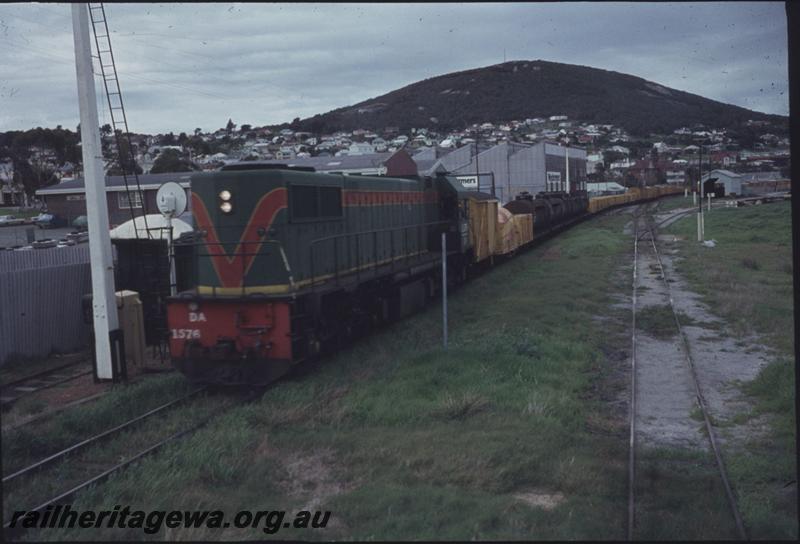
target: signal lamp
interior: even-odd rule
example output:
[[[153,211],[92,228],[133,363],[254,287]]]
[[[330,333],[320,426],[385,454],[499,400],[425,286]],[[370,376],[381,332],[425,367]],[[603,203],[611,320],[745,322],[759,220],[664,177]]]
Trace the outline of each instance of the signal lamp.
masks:
[[[231,213],[232,209],[232,205],[230,201],[225,201],[220,204],[220,210],[224,213]]]
[[[232,195],[231,195],[230,191],[226,190],[222,190],[218,195],[220,199],[224,201],[228,201],[230,200]]]

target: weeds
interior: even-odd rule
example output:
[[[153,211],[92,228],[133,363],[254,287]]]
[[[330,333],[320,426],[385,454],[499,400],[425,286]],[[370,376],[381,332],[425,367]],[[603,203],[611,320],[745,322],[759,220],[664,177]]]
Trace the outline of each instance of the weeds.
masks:
[[[655,305],[648,306],[637,311],[636,319],[637,328],[659,339],[664,340],[674,337],[678,332],[672,310],[669,305]]]
[[[464,419],[469,416],[484,410],[489,406],[489,401],[484,397],[474,392],[467,391],[459,395],[454,395],[450,393],[446,393],[441,400],[441,406],[438,412],[442,417],[449,419]]]
[[[745,522],[751,535],[757,538],[796,539],[798,532],[796,516],[797,494],[779,491],[781,485],[796,476],[795,401],[792,268],[791,259],[791,224],[790,203],[783,202],[763,206],[715,210],[706,215],[706,235],[715,238],[719,244],[710,251],[694,244],[684,244],[677,267],[710,306],[730,324],[738,337],[757,333],[761,340],[777,350],[778,358],[764,367],[755,380],[740,386],[755,402],[752,413],[738,414],[728,423],[735,424],[757,417],[765,421],[764,435],[733,454],[728,465]],[[678,220],[668,231],[690,240],[695,226],[691,220]],[[743,339],[735,341],[736,347],[746,349],[750,343]]]
[[[760,268],[759,264],[758,263],[755,259],[747,257],[747,258],[742,259],[741,264],[746,268],[753,270],[759,270]]]

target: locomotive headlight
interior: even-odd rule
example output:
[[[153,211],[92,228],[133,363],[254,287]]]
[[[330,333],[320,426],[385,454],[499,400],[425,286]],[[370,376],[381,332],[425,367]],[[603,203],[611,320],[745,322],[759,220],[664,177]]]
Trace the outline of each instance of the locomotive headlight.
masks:
[[[222,190],[218,195],[221,200],[226,202],[231,200],[231,195],[230,191],[226,190]]]
[[[232,205],[230,201],[225,201],[220,204],[220,210],[225,213],[231,213],[232,209]]]

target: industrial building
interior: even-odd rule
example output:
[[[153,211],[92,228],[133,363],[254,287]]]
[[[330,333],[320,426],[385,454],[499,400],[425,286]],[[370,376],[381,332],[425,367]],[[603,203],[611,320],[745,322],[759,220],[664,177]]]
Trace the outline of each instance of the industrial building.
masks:
[[[420,173],[430,175],[438,170],[452,173],[468,188],[494,194],[503,203],[513,200],[518,193],[525,191],[531,193],[565,191],[572,192],[586,190],[587,156],[585,149],[563,146],[549,142],[543,142],[533,145],[505,142],[486,148],[479,148],[474,143],[448,152],[435,148],[419,152],[412,157],[419,167]]]
[[[737,195],[742,195],[742,189],[743,175],[722,169],[715,169],[703,175],[702,180],[704,187],[704,193],[712,192],[719,193],[713,189],[717,187],[724,190],[723,195],[717,194],[717,196]]]

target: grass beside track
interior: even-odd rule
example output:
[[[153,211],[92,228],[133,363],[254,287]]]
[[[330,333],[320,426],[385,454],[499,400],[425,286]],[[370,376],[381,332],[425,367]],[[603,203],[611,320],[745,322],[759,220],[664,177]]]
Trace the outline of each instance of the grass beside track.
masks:
[[[4,475],[9,474],[68,447],[80,441],[121,424],[156,407],[178,398],[195,389],[180,375],[173,374],[168,376],[159,376],[128,386],[116,387],[108,394],[88,404],[73,407],[43,420],[11,430],[3,432],[2,465]]]
[[[441,350],[440,306],[434,305],[422,313],[364,339],[350,349],[270,389],[260,402],[232,410],[203,430],[78,496],[73,508],[104,510],[119,504],[138,509],[224,510],[228,520],[239,510],[332,510],[327,530],[280,530],[275,537],[293,539],[622,539],[625,534],[627,442],[625,432],[625,406],[607,401],[625,393],[601,387],[613,371],[606,355],[620,349],[609,339],[626,328],[596,318],[614,313],[614,296],[629,291],[629,276],[613,279],[630,251],[630,238],[622,233],[630,216],[617,214],[594,219],[477,278],[450,296],[450,350]],[[25,538],[94,540],[139,539],[241,540],[266,538],[261,529],[164,529],[150,536],[137,529],[49,530],[29,533]]]
[[[687,198],[681,194],[679,195],[665,197],[659,200],[655,209],[655,213],[660,213],[685,208],[691,208],[697,206],[692,204],[692,200],[691,193]]]
[[[19,477],[3,485],[4,520],[9,520],[14,511],[37,506],[80,484],[166,438],[212,415],[232,401],[226,397],[222,399],[211,396],[201,395],[181,406],[172,408],[163,415],[156,416],[147,423],[122,431],[107,439],[89,446],[82,450],[72,453],[67,460],[54,463],[37,471]]]
[[[790,202],[782,202],[751,207],[714,209],[705,215],[706,238],[718,242],[715,248],[707,248],[697,243],[695,215],[681,219],[665,231],[686,239],[678,245],[680,257],[675,267],[717,314],[725,318],[732,327],[730,333],[740,337],[755,334],[768,346],[774,349],[774,359],[754,381],[742,385],[742,389],[754,399],[753,411],[740,415],[742,420],[757,418],[767,421],[767,437],[749,441],[744,451],[731,455],[728,464],[743,515],[753,538],[796,538],[798,534],[797,519],[797,484],[784,485],[796,479],[796,453],[792,263]],[[748,349],[747,343],[742,339],[740,349]]]

